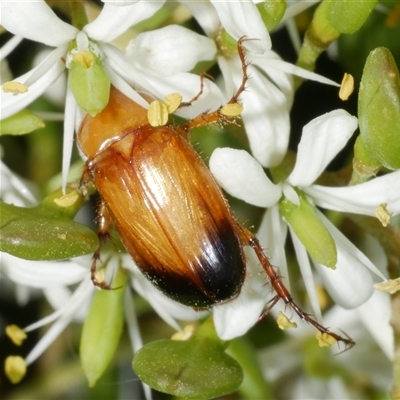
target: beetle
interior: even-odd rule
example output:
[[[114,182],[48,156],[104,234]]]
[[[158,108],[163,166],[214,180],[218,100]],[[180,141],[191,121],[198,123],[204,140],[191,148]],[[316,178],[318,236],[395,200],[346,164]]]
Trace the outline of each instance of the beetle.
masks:
[[[263,250],[256,236],[236,221],[221,190],[207,167],[188,141],[189,132],[191,128],[217,122],[223,123],[232,122],[233,118],[225,115],[221,106],[217,111],[205,113],[180,126],[167,125],[154,127],[149,124],[146,110],[112,87],[109,104],[103,111],[94,117],[89,115],[84,118],[77,136],[78,144],[87,157],[81,181],[82,189],[92,181],[101,196],[98,232],[101,242],[108,238],[109,228],[113,225],[128,252],[146,277],[167,296],[185,305],[200,309],[230,301],[240,293],[246,273],[246,263],[243,247],[247,245],[253,248],[276,294],[260,318],[264,317],[280,299],[303,319],[324,333],[345,344],[347,349],[355,344],[348,336],[342,337],[319,324],[296,304]],[[237,43],[243,71],[242,84],[228,104],[238,104],[239,95],[244,91],[248,78],[243,39]],[[100,245],[94,255],[91,270],[91,279],[96,286],[105,289],[110,288],[104,281],[98,280],[96,273],[96,263],[100,256]]]

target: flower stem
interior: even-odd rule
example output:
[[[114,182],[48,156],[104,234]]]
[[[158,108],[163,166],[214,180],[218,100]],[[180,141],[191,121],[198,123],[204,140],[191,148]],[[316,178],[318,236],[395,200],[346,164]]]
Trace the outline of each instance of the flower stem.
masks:
[[[69,5],[71,13],[71,22],[73,26],[80,30],[88,23],[88,21],[85,9],[82,0],[71,0],[73,1],[69,1]]]

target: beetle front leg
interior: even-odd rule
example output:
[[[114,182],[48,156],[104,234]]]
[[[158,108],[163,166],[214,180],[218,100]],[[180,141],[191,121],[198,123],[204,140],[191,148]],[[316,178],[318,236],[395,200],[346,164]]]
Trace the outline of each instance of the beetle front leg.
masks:
[[[237,112],[235,108],[229,108],[230,105],[239,105],[238,101],[241,94],[245,91],[247,82],[249,78],[248,75],[248,66],[249,64],[246,59],[245,48],[244,50],[243,42],[250,39],[240,38],[237,43],[238,53],[242,67],[242,83],[227,104],[221,106],[218,110],[202,114],[190,120],[185,124],[180,127],[184,132],[188,132],[191,128],[199,127],[215,123],[233,123],[235,118],[240,115],[241,109]],[[204,75],[201,78],[201,88],[200,93],[195,96],[189,103],[191,103],[199,98],[203,90],[203,83]]]
[[[102,289],[110,290],[110,285],[106,284],[105,280],[100,277],[97,268],[97,263],[100,259],[101,250],[102,244],[110,240],[110,236],[109,232],[112,221],[111,217],[104,201],[101,199],[98,211],[98,215],[96,219],[98,224],[98,229],[99,245],[93,255],[91,269],[90,268],[91,275],[91,279],[94,285]]]
[[[346,350],[354,346],[355,342],[351,338],[344,334],[345,337],[339,335],[331,331],[317,322],[308,314],[301,309],[294,301],[290,293],[283,283],[279,275],[271,264],[268,258],[265,254],[256,236],[251,233],[250,231],[238,224],[237,225],[239,230],[242,235],[242,239],[245,245],[249,245],[255,252],[257,257],[269,279],[270,283],[276,294],[276,295],[270,302],[270,304],[260,317],[260,320],[263,319],[280,299],[298,315],[303,320],[311,324],[322,334],[328,335],[334,338],[337,342],[341,342],[345,344]]]

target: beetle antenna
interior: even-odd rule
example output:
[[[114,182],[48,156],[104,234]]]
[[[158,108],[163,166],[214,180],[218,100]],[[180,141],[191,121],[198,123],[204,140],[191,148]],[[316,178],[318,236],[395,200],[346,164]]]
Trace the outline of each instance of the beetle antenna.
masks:
[[[204,79],[207,78],[211,80],[213,80],[213,77],[207,73],[206,72],[202,72],[201,74],[200,72],[200,89],[198,93],[190,100],[186,102],[182,102],[179,106],[179,108],[187,107],[192,105],[203,93],[204,89]]]
[[[245,240],[245,244],[249,245],[255,251],[256,255],[269,279],[272,287],[276,293],[276,296],[270,301],[267,309],[263,312],[259,318],[261,320],[266,317],[269,312],[280,299],[298,315],[303,320],[314,326],[321,333],[332,337],[339,343],[344,343],[345,348],[342,352],[347,350],[354,346],[355,342],[346,334],[343,331],[343,336],[340,335],[333,332],[316,321],[307,313],[302,310],[294,301],[290,293],[283,283],[280,277],[265,254],[257,238],[248,230],[238,224],[238,228],[242,233]]]

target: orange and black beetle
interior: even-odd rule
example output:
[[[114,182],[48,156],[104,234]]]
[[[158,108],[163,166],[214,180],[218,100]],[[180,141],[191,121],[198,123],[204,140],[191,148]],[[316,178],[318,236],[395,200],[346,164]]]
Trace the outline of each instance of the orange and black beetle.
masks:
[[[87,115],[83,121],[77,137],[79,146],[88,158],[81,182],[82,187],[93,181],[101,197],[99,216],[99,237],[105,239],[112,222],[125,247],[145,276],[167,296],[183,304],[198,308],[205,308],[228,301],[239,294],[245,277],[246,267],[243,246],[248,245],[253,248],[276,294],[261,318],[281,299],[304,320],[315,326],[321,333],[329,335],[349,347],[355,344],[350,338],[337,335],[321,325],[298,307],[263,251],[256,237],[249,231],[234,220],[232,213],[219,187],[207,167],[187,140],[189,128],[217,122],[231,122],[232,118],[225,115],[221,109],[201,115],[180,126],[165,126],[153,127],[148,122],[147,111],[117,90],[112,87],[109,104],[103,111],[94,117]],[[238,45],[243,71],[242,84],[229,103],[236,104],[239,96],[243,91],[247,80],[247,67],[241,40]],[[100,247],[95,253],[91,271],[94,284],[102,288],[109,288],[106,284],[96,279],[96,262],[100,254]]]

